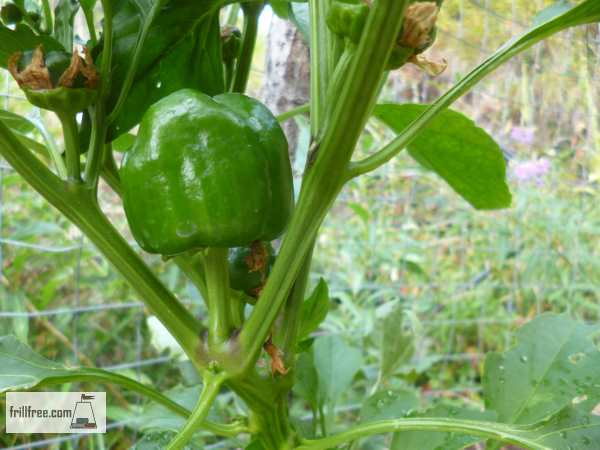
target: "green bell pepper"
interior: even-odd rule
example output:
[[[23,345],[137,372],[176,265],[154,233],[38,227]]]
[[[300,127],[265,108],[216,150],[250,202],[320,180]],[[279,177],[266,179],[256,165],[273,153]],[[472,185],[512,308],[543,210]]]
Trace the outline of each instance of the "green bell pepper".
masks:
[[[151,253],[171,255],[203,247],[237,247],[246,246],[257,240],[268,241],[275,239],[284,231],[293,208],[293,187],[287,140],[278,122],[269,110],[258,101],[241,94],[223,94],[212,98],[198,91],[183,89],[160,100],[150,107],[142,119],[135,144],[126,155],[120,171],[125,212],[134,237],[143,249]]]

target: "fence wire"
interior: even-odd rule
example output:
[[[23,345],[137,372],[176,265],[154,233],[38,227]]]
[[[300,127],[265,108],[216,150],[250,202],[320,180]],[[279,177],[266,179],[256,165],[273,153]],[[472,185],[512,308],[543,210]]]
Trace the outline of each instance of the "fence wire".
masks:
[[[440,374],[449,366],[466,368],[455,380],[443,379],[427,391],[428,395],[469,395],[480,390],[476,380],[485,351],[502,349],[510,345],[512,327],[544,311],[570,312],[588,319],[600,318],[600,290],[592,276],[583,279],[576,270],[591,263],[587,258],[578,259],[578,250],[589,243],[571,239],[570,272],[561,275],[568,280],[553,284],[523,273],[524,267],[535,273],[518,255],[522,249],[544,261],[557,255],[552,226],[534,242],[521,240],[532,233],[510,211],[484,219],[474,215],[429,177],[417,178],[413,168],[394,164],[367,177],[365,183],[349,187],[338,202],[332,217],[325,225],[317,254],[316,273],[328,278],[335,272],[329,288],[339,308],[331,314],[350,319],[360,334],[373,331],[359,326],[365,310],[379,307],[386,302],[399,299],[421,319],[423,346],[429,350],[420,356],[435,360]],[[116,371],[132,371],[129,375],[143,381],[145,369],[172,366],[173,358],[152,351],[145,324],[146,312],[131,290],[119,287],[103,292],[115,278],[99,254],[81,234],[38,203],[31,207],[35,194],[18,182],[11,167],[0,163],[0,283],[20,299],[42,294],[27,289],[35,280],[18,278],[11,270],[20,256],[46,262],[45,271],[58,271],[56,264],[70,264],[73,269],[69,277],[61,275],[65,289],[56,289],[56,297],[64,293],[69,302],[56,298],[39,308],[6,308],[6,299],[0,298],[0,330],[9,330],[19,321],[26,321],[25,329],[36,329],[38,334],[24,333],[29,345],[46,350],[49,358],[81,364],[83,353],[97,366]],[[538,47],[505,68],[458,103],[507,148],[511,147],[509,121],[525,128],[537,126],[547,147],[560,136],[572,140],[581,137],[586,155],[599,153],[590,125],[578,106],[566,108],[572,94],[577,104],[584,88],[600,80],[598,61],[600,33],[591,33],[588,45],[594,47],[596,56],[582,49],[573,51],[573,42],[584,34],[573,30],[551,40],[545,48],[549,56]],[[520,1],[513,0],[510,17],[488,0],[452,0],[445,2],[463,12],[470,7],[485,25],[477,40],[467,27],[466,14],[440,25],[438,40],[444,41],[437,53],[450,52],[450,71],[439,80],[428,80],[436,87],[432,93],[423,76],[401,79],[396,74],[386,95],[397,101],[430,101],[470,66],[496,48],[490,33],[491,24],[500,21],[506,23],[506,37],[528,27],[528,18],[518,16]],[[422,252],[428,273],[421,274],[423,267],[412,260],[388,261],[380,256],[359,262],[342,258],[340,244],[349,239],[386,250],[391,247],[400,255]],[[11,212],[31,205],[30,221],[36,221],[35,213],[43,212],[64,229],[63,235],[21,237],[23,222],[12,222]],[[480,245],[477,252],[486,253],[487,267],[473,267],[470,232],[476,226],[490,229],[488,248]],[[74,435],[40,440],[14,446],[9,449],[47,448],[69,442],[72,449],[88,437]],[[190,307],[198,303],[181,284],[181,278],[168,271],[160,273],[164,281],[174,284]],[[2,99],[4,110],[23,102],[4,73],[5,90]],[[545,301],[552,292],[582,293],[580,303],[572,305]],[[541,98],[547,81],[574,90],[565,98]],[[393,237],[416,227],[427,229],[427,242],[399,241]],[[372,211],[363,229],[354,214],[356,205],[382,205],[378,213]],[[490,315],[489,304],[477,299],[484,290],[488,298],[503,298],[502,314]],[[583,120],[578,137],[549,120],[549,116],[567,118],[565,129]],[[320,334],[340,333],[349,336],[356,332],[329,321]],[[422,218],[422,206],[428,211],[443,210],[442,217],[415,225]],[[506,230],[492,228],[494,222],[512,222],[509,239],[499,233]],[[509,258],[496,243],[506,239],[517,254]],[[514,112],[526,101],[532,115],[515,117]],[[378,189],[383,185],[397,185],[402,177],[401,189],[383,194]],[[108,424],[109,431],[128,427],[122,420]],[[346,218],[352,223],[352,230],[338,228]],[[459,238],[448,242],[448,230],[458,224],[453,236]],[[373,227],[383,226],[389,231],[381,237]],[[586,183],[574,180],[571,187],[578,190]],[[587,72],[577,69],[584,62],[592,67]],[[369,364],[363,371],[376,372],[378,366]],[[498,261],[509,266],[498,275]],[[358,405],[345,405],[339,411],[358,409]],[[140,397],[130,396],[130,403],[140,405]],[[348,299],[366,308],[354,310]],[[111,338],[98,338],[105,333],[115,333]],[[382,270],[393,274],[388,277],[380,277]],[[598,237],[600,232],[593,229],[589,235]],[[107,347],[113,350],[109,356],[103,354]],[[530,81],[528,87],[523,84],[524,76]],[[434,202],[428,194],[439,194]],[[358,272],[364,278],[355,281]],[[115,213],[121,224],[124,218]],[[366,249],[358,248],[353,256]],[[460,60],[467,52],[471,57]]]

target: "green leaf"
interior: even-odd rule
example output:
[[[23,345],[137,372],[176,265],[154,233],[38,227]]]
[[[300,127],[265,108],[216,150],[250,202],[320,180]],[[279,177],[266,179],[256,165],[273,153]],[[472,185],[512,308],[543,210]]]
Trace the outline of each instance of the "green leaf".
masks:
[[[391,450],[457,450],[462,449],[481,441],[481,438],[451,433],[441,432],[437,433],[416,431],[407,431],[405,432],[395,433],[392,441]],[[478,410],[458,408],[442,404],[434,407],[423,413],[414,415],[413,417],[448,417],[454,419],[460,419],[484,421],[491,421],[495,420],[495,414],[492,412],[483,412]]]
[[[56,40],[49,36],[37,36],[28,26],[21,24],[17,25],[13,31],[0,23],[0,67],[7,69],[8,57],[17,52],[23,52],[34,49],[41,44],[46,52],[64,50],[63,46]]]
[[[278,0],[270,0],[270,4],[273,11],[277,16],[283,19],[288,19],[291,14],[290,3],[286,1]]]
[[[26,314],[25,301],[24,294],[21,292],[10,292],[0,285],[0,311],[10,311],[22,313],[24,314],[0,321],[0,333],[12,333],[20,342],[27,343],[29,330],[29,320]]]
[[[358,203],[351,202],[353,203],[348,203],[348,207],[354,211],[357,216],[361,219],[364,225],[368,225],[368,224],[370,220],[371,216],[368,210],[364,207]]]
[[[590,414],[592,409],[597,403],[588,401],[577,405],[570,405],[566,407],[550,419],[535,426],[530,430],[523,430],[520,434],[540,443],[553,450],[591,450],[595,449],[600,441],[600,416]]]
[[[112,142],[112,150],[119,152],[126,152],[132,147],[135,142],[136,136],[130,133],[126,133],[121,135]]]
[[[461,196],[478,209],[495,209],[507,207],[511,204],[511,196],[506,181],[506,163],[501,150],[497,143],[471,120],[462,114],[452,110],[445,110],[432,120],[408,146],[408,150],[412,157],[426,168],[434,171],[440,176]],[[428,105],[407,104],[401,105],[384,104],[376,107],[374,114],[397,133],[401,133],[410,124],[428,109]]]
[[[52,378],[61,377],[68,377],[72,375],[73,371],[59,364],[41,357],[13,336],[4,336],[0,338],[0,367],[2,367],[2,373],[0,376],[0,393],[12,390],[25,390],[33,388],[45,381]]]
[[[4,123],[7,126],[13,130],[22,133],[28,133],[32,132],[36,129],[34,124],[26,118],[6,110],[0,109],[0,118]]]
[[[312,407],[316,409],[319,403],[319,385],[318,374],[315,367],[313,349],[311,348],[305,352],[301,353],[298,358],[294,372],[295,376],[295,380],[293,389],[295,394],[307,401]]]
[[[533,22],[533,26],[538,26],[553,19],[558,16],[570,10],[573,6],[570,2],[565,0],[561,0],[554,4],[549,6],[541,11],[534,17]]]
[[[141,394],[165,406],[179,415],[188,416],[189,412],[154,389],[139,383],[134,380],[112,372],[94,368],[69,368],[49,360],[37,354],[29,347],[12,336],[2,336],[0,340],[0,366],[3,370],[0,374],[0,393],[16,390],[26,390],[49,385],[82,381],[117,384]]]
[[[299,340],[302,340],[308,337],[312,332],[316,330],[326,317],[329,310],[329,300],[328,287],[324,279],[321,278],[318,284],[308,299],[303,302],[300,323],[299,336]]]
[[[325,336],[316,339],[313,346],[315,366],[318,375],[320,403],[324,403],[335,404],[343,393],[351,386],[353,378],[363,365],[362,354],[359,350],[346,344],[339,336]]]
[[[382,380],[386,380],[390,377],[403,365],[408,364],[414,354],[415,346],[415,328],[411,326],[405,311],[400,304],[397,304],[391,312],[383,319],[381,341],[381,363],[380,368]]]
[[[95,6],[97,2],[97,0],[79,0],[79,2],[80,4],[83,9],[92,10]]]
[[[36,153],[45,157],[49,157],[50,155],[46,146],[27,136],[29,134],[37,130],[36,125],[26,118],[8,111],[0,109],[0,120],[15,133],[15,135],[23,145]]]
[[[129,130],[139,122],[143,114],[150,105],[166,95],[183,88],[193,88],[210,95],[215,95],[224,91],[224,78],[221,57],[220,29],[218,22],[218,14],[212,14],[220,2],[216,0],[206,0],[191,2],[183,2],[176,0],[170,0],[162,9],[151,26],[141,54],[140,62],[134,79],[134,83],[120,114],[108,134],[113,138]],[[114,31],[113,76],[109,101],[109,106],[115,104],[132,58],[140,27],[150,8],[149,2],[127,1],[115,2]]]
[[[522,327],[517,333],[515,347],[504,353],[491,353],[486,356],[483,380],[484,394],[487,409],[496,410],[501,423],[532,424],[552,416],[583,396],[600,403],[600,385],[597,380],[600,369],[600,353],[593,340],[593,335],[598,333],[598,329],[575,321],[566,315],[547,314],[539,317]]]
[[[404,389],[388,390],[378,392],[368,398],[364,403],[361,409],[360,416],[360,422],[364,423],[370,421],[392,419],[400,418],[406,416],[414,410],[419,408],[419,399],[417,394],[414,390]]]
[[[55,8],[55,17],[54,36],[58,42],[60,42],[67,52],[71,52],[73,48],[73,24],[75,16],[80,6],[78,0],[59,0]]]
[[[307,44],[311,43],[310,42],[310,20],[309,5],[306,3],[293,3],[291,6],[291,13],[290,18],[302,34]]]

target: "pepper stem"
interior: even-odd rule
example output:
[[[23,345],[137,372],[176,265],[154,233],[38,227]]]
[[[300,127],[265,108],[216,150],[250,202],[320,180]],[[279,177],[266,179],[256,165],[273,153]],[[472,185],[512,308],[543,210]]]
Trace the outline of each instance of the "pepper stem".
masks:
[[[205,264],[204,268],[205,274],[208,307],[209,313],[209,347],[217,349],[219,345],[227,341],[230,336],[232,325],[232,320],[229,293],[228,248],[221,248],[211,247],[206,250],[205,255]]]
[[[242,46],[238,60],[235,76],[233,83],[232,92],[245,93],[249,77],[256,41],[258,29],[258,23],[261,12],[264,6],[263,2],[260,3],[242,3],[242,9],[244,13],[244,25],[242,42]]]
[[[75,182],[81,182],[80,152],[78,131],[76,119],[74,114],[57,112],[57,115],[61,123],[63,130],[65,148],[68,179]]]

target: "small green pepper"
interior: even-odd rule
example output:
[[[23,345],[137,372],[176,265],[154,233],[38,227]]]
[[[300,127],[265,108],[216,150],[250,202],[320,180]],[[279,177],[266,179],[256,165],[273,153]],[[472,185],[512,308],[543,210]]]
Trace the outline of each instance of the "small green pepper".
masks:
[[[333,33],[341,37],[350,39],[355,45],[359,42],[370,10],[369,5],[363,0],[334,0],[331,4],[326,20],[327,24]]]
[[[0,13],[0,17],[5,24],[9,25],[13,25],[19,23],[23,20],[23,14],[20,8],[16,4],[12,3],[8,3],[1,7]]]
[[[65,52],[53,51],[45,55],[42,46],[38,46],[35,50],[24,53],[18,52],[10,56],[8,63],[8,69],[24,92],[30,103],[41,108],[61,113],[75,114],[89,107],[97,99],[97,92],[96,88],[98,80],[97,73],[90,55],[85,49],[85,60],[79,56],[75,51],[71,56]]]
[[[274,251],[270,243],[257,241],[248,247],[239,247],[230,249],[229,254],[229,276],[231,288],[243,292],[253,298],[257,298],[265,283],[269,273],[275,260]]]
[[[406,10],[403,25],[387,65],[387,70],[394,70],[409,62],[416,62],[416,57],[432,45],[436,36],[436,23],[439,10],[443,0],[427,1],[413,0]],[[356,46],[359,42],[370,10],[370,3],[365,0],[332,0],[327,19],[327,23],[332,32],[343,39],[347,39]]]
[[[124,207],[133,235],[142,248],[148,252],[171,255],[202,247],[239,247],[248,245],[257,240],[268,241],[275,239],[284,231],[293,207],[293,188],[287,141],[279,124],[270,111],[258,101],[240,94],[223,94],[212,98],[195,90],[183,89],[160,100],[149,108],[142,119],[135,144],[126,155],[121,170]]]

